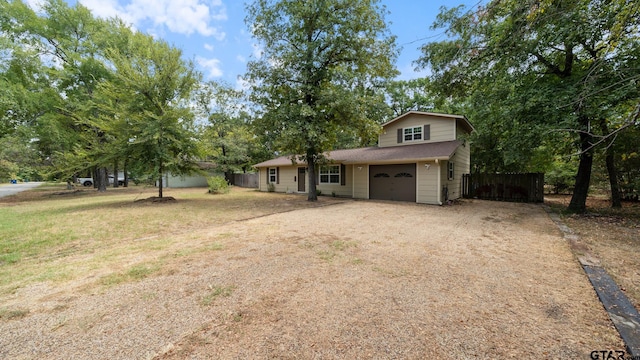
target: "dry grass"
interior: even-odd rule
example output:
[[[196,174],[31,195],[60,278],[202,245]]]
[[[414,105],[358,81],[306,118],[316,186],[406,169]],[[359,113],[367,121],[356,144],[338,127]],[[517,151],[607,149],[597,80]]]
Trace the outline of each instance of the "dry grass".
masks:
[[[87,273],[105,277],[97,282],[110,285],[138,278],[136,266],[150,260],[155,273],[161,269],[161,260],[166,257],[184,256],[198,252],[219,249],[221,245],[214,243],[198,244],[194,242],[187,246],[177,243],[182,235],[196,229],[201,229],[286,211],[318,205],[308,203],[303,196],[288,195],[274,196],[247,189],[236,188],[228,195],[210,195],[203,189],[165,189],[165,195],[179,199],[175,202],[157,203],[139,201],[156,195],[158,189],[140,186],[110,189],[104,194],[85,188],[69,191],[61,184],[49,184],[11,197],[0,198],[0,249],[0,296],[13,294],[17,289],[42,281],[69,282],[85,277]],[[332,201],[326,198],[319,205]]]
[[[0,267],[36,273],[43,267],[68,269],[68,278],[37,280],[32,276],[17,281],[17,288],[0,296],[0,353],[0,358],[182,359],[411,358],[588,358],[591,351],[624,347],[582,270],[554,224],[539,206],[467,200],[453,206],[426,206],[403,203],[341,200],[324,197],[316,204],[307,203],[304,197],[240,190],[221,197],[199,194],[203,189],[168,193],[179,201],[165,204],[131,204],[134,198],[154,195],[115,191],[107,195],[83,194],[68,200],[37,199],[0,204],[5,213],[20,211],[33,217],[31,208],[51,217],[51,209],[87,207],[106,216],[92,217],[91,227],[100,225],[110,233],[121,230],[110,226],[109,216],[131,218],[146,212],[157,215],[135,219],[135,224],[117,223],[133,235],[77,240],[73,249],[51,258],[46,250]],[[55,225],[70,231],[85,222],[77,220],[60,219]],[[166,231],[144,230],[147,221],[159,221]],[[82,230],[94,235],[99,230]]]
[[[601,260],[602,265],[626,293],[636,308],[640,310],[640,255],[640,203],[634,202],[624,202],[622,209],[611,209],[609,200],[597,197],[589,197],[587,204],[587,213],[583,215],[568,214],[563,217],[564,222],[577,233],[590,251]],[[560,211],[567,206],[570,200],[570,196],[566,195],[551,196],[547,195],[544,201]]]

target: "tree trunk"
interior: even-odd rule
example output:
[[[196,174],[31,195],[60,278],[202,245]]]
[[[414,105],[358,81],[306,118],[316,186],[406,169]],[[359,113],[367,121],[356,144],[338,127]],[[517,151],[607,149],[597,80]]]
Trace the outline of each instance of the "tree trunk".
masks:
[[[605,161],[609,179],[611,191],[611,200],[612,208],[622,208],[619,184],[617,171],[614,160],[615,156],[615,151],[613,147],[613,141],[615,138],[610,141],[605,154],[606,154]],[[603,117],[600,121],[600,125],[601,131],[603,136],[609,136],[609,130],[606,121]]]
[[[578,213],[582,213],[586,212],[586,201],[589,189],[593,158],[593,152],[591,148],[592,142],[592,138],[591,134],[585,131],[580,134],[580,139],[581,149],[579,165],[572,197],[568,209],[571,212]]]
[[[118,173],[118,160],[114,160],[114,181],[113,186],[114,188],[118,188],[119,184]]]
[[[307,154],[308,174],[309,180],[309,184],[308,201],[317,201],[316,184],[316,171],[315,166],[316,164],[315,159],[315,155],[308,152]]]
[[[91,176],[93,180],[93,185],[94,189],[97,189],[100,181],[99,171],[97,166],[94,166],[92,169],[92,174]]]
[[[128,180],[127,164],[127,160],[125,159],[123,164],[124,178],[124,182],[123,186],[126,187],[128,187],[128,183],[129,179]]]
[[[612,147],[609,147],[607,150],[606,158],[605,158],[611,190],[611,196],[612,208],[622,208],[621,199],[617,171],[615,166],[614,157],[614,151]]]
[[[159,177],[159,198],[162,198],[163,196],[163,166],[161,163],[159,168],[160,172]]]
[[[107,189],[108,181],[108,177],[107,170],[105,167],[102,167],[98,168],[98,176],[96,180],[99,180],[93,182],[98,182],[98,191],[101,192],[105,192]]]

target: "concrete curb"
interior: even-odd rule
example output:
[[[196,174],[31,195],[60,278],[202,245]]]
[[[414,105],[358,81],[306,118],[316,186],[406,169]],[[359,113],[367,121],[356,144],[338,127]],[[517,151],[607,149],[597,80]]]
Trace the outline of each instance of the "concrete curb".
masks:
[[[580,242],[580,238],[567,226],[562,221],[560,217],[547,206],[543,205],[544,209],[563,234],[564,238],[569,242],[572,250],[578,259],[605,309],[627,347],[627,353],[634,358],[640,358],[640,315],[619,287],[602,266],[600,260],[591,254],[587,246]]]

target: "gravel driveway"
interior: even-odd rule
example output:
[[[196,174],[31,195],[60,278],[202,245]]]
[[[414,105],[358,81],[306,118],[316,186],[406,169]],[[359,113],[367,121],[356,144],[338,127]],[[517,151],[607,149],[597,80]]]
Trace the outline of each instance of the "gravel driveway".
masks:
[[[440,207],[401,203],[350,200],[326,206],[288,212],[176,235],[184,238],[183,249],[175,249],[176,256],[164,263],[162,274],[136,282],[107,288],[41,285],[16,292],[16,300],[34,293],[45,294],[24,318],[0,321],[0,358],[25,359],[266,359],[305,359],[544,358],[588,358],[591,351],[624,348],[583,272],[554,224],[539,205],[475,201],[464,201],[456,205]],[[186,248],[211,245],[210,251],[181,256]]]

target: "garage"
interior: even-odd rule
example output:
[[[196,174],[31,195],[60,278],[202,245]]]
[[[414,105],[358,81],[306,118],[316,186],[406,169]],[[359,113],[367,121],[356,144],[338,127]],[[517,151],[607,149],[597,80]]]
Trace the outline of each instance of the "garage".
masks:
[[[371,165],[369,168],[369,198],[381,200],[407,201],[416,202],[416,163],[409,164],[379,165]]]

